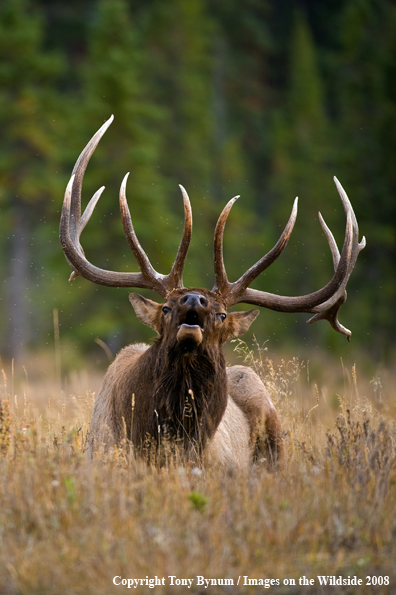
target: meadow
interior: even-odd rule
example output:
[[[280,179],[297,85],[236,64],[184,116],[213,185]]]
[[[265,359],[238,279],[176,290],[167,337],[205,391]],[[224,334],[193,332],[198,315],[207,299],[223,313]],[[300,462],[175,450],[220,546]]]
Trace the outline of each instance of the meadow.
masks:
[[[236,341],[237,354],[260,373],[280,413],[283,422],[286,450],[285,465],[276,473],[268,473],[261,462],[245,474],[231,469],[225,472],[175,460],[159,470],[135,459],[130,444],[89,464],[84,453],[93,401],[100,385],[102,372],[71,373],[60,383],[59,374],[50,374],[48,362],[33,361],[20,368],[4,364],[1,388],[0,447],[0,593],[5,595],[84,594],[131,593],[127,583],[138,592],[175,593],[253,593],[273,591],[284,594],[309,593],[390,593],[396,591],[396,417],[395,380],[390,370],[368,370],[368,366],[333,361],[321,368],[316,362],[271,358],[265,350]],[[361,580],[362,584],[320,585],[319,576],[348,581]]]

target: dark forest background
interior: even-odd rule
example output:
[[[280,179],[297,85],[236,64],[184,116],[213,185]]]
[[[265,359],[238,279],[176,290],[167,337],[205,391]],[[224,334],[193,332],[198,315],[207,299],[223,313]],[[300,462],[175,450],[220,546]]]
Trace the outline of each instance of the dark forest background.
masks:
[[[394,354],[396,282],[396,4],[389,0],[335,0],[329,1],[243,0],[1,0],[0,15],[0,355],[5,359],[23,359],[30,351],[54,347],[59,329],[64,358],[70,362],[101,349],[94,340],[104,341],[114,353],[127,342],[147,339],[153,332],[138,323],[128,301],[128,290],[98,287],[80,278],[68,284],[69,269],[60,246],[58,231],[63,194],[77,156],[94,133],[113,112],[115,120],[90,161],[82,192],[86,203],[100,185],[107,187],[81,239],[87,255],[96,265],[115,270],[138,270],[124,237],[118,207],[119,184],[129,170],[128,197],[136,232],[157,271],[169,272],[182,232],[183,213],[179,182],[187,188],[193,207],[194,232],[184,279],[187,285],[213,287],[212,245],[215,222],[226,201],[240,193],[225,232],[225,261],[232,281],[273,246],[287,221],[295,196],[299,196],[299,217],[290,243],[278,261],[255,282],[253,287],[287,295],[307,293],[325,285],[332,275],[332,257],[316,216],[319,209],[342,246],[346,219],[332,177],[336,174],[350,197],[367,243],[348,285],[348,298],[339,318],[353,332],[352,343],[377,360],[390,361]],[[289,315],[263,311],[254,325],[255,336],[274,350],[319,346],[340,354],[349,347],[344,337],[335,333],[325,321],[307,327],[308,315]]]

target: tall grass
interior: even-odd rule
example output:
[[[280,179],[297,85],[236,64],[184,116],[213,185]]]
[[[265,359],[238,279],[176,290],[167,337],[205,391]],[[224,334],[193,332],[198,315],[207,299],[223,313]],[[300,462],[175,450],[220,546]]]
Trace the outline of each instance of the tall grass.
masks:
[[[242,343],[237,344],[238,353],[261,374],[283,420],[287,456],[283,468],[276,474],[267,473],[261,466],[253,467],[249,473],[226,472],[221,474],[215,469],[169,463],[168,467],[157,469],[135,459],[120,448],[107,457],[88,464],[84,453],[94,397],[100,380],[97,376],[71,376],[61,391],[56,377],[52,384],[29,378],[29,369],[18,378],[19,371],[3,371],[0,418],[0,594],[101,594],[129,592],[126,586],[114,586],[113,577],[145,579],[165,577],[165,585],[155,587],[157,593],[240,593],[263,592],[264,588],[243,585],[246,579],[279,579],[280,584],[269,586],[278,593],[390,593],[396,591],[396,464],[395,393],[377,376],[359,378],[358,367],[331,369],[324,381],[309,365],[296,359],[273,362],[262,349],[251,351]],[[364,581],[362,586],[319,587],[317,575],[356,576]],[[197,586],[197,574],[209,579],[233,579],[234,585]],[[390,585],[365,586],[367,576],[389,576]],[[191,588],[170,585],[169,576],[195,579]],[[299,586],[299,577],[315,580],[314,586]],[[140,593],[152,592],[149,585],[136,587]],[[284,580],[295,579],[296,585],[283,585]]]

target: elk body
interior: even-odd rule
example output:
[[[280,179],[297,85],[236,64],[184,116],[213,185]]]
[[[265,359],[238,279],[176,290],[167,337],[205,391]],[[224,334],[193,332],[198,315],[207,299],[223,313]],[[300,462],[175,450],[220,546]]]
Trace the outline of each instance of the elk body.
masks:
[[[347,196],[336,178],[335,182],[346,213],[346,230],[343,248],[340,254],[332,234],[320,215],[320,222],[330,245],[335,273],[325,287],[311,294],[295,297],[280,296],[249,288],[254,279],[275,261],[286,246],[297,216],[297,198],[288,222],[275,247],[233,283],[228,280],[223,261],[223,234],[228,214],[237,197],[229,201],[219,217],[214,234],[214,262],[215,284],[211,291],[201,288],[183,288],[182,274],[192,233],[191,207],[186,191],[181,187],[184,203],[185,221],[183,235],[174,264],[168,275],[159,274],[153,268],[136,237],[126,200],[126,175],[121,185],[120,196],[121,216],[126,237],[140,267],[140,273],[119,273],[98,268],[88,261],[80,244],[80,234],[90,217],[103,189],[97,190],[81,217],[81,186],[86,167],[98,143],[112,121],[112,116],[94,136],[78,158],[66,190],[61,219],[60,235],[64,253],[73,270],[70,281],[79,275],[95,283],[108,286],[144,288],[156,291],[164,301],[158,303],[133,292],[129,298],[140,321],[154,329],[159,335],[152,345],[136,344],[124,348],[109,367],[94,405],[90,431],[90,457],[97,450],[120,444],[124,438],[131,439],[137,453],[144,453],[149,445],[155,449],[164,443],[178,446],[187,457],[199,457],[226,466],[248,467],[254,458],[265,459],[269,466],[279,464],[283,454],[281,422],[261,380],[250,368],[243,366],[227,367],[222,349],[224,342],[245,333],[260,312],[256,308],[247,312],[227,312],[231,305],[246,303],[283,312],[309,312],[315,314],[308,322],[327,319],[335,330],[349,337],[351,333],[338,322],[338,310],[346,299],[346,285],[360,250],[365,246],[365,238],[359,244],[357,220]]]

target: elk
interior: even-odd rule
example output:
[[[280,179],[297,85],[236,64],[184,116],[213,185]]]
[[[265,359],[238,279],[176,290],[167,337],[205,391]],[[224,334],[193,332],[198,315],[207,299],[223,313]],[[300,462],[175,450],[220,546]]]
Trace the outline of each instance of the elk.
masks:
[[[338,180],[334,178],[346,215],[346,231],[341,254],[332,234],[319,212],[320,222],[329,244],[335,272],[328,284],[313,293],[296,297],[281,296],[250,288],[250,284],[279,257],[289,240],[297,215],[297,198],[294,203],[289,220],[276,245],[234,283],[228,280],[223,258],[223,234],[228,215],[237,197],[230,200],[221,213],[214,231],[214,264],[215,284],[212,290],[196,287],[184,288],[182,276],[192,232],[192,213],[189,198],[184,188],[180,185],[184,206],[184,230],[174,263],[168,275],[159,274],[152,266],[135,233],[126,199],[127,174],[122,181],[119,198],[122,222],[126,238],[140,268],[138,273],[109,271],[97,267],[88,261],[80,244],[80,235],[88,221],[105,187],[97,191],[81,216],[81,190],[84,173],[95,148],[113,120],[113,115],[96,133],[79,156],[66,189],[60,224],[60,238],[67,261],[73,269],[71,281],[79,275],[92,282],[106,286],[150,289],[158,293],[163,300],[160,304],[133,292],[128,296],[139,320],[156,331],[158,336],[151,346],[144,344],[133,344],[122,349],[108,369],[93,408],[88,451],[91,458],[98,449],[119,445],[125,437],[131,441],[137,454],[144,455],[148,442],[157,449],[165,438],[189,458],[199,457],[224,466],[248,467],[254,459],[266,460],[268,467],[279,465],[283,456],[283,439],[280,419],[261,380],[251,368],[239,365],[227,367],[222,347],[225,342],[246,332],[259,313],[258,308],[247,311],[227,311],[234,304],[245,303],[281,312],[299,312],[312,313],[309,323],[326,318],[334,329],[350,338],[351,332],[338,322],[338,311],[346,299],[346,285],[360,251],[365,245],[365,238],[359,244],[357,220],[349,200]]]

